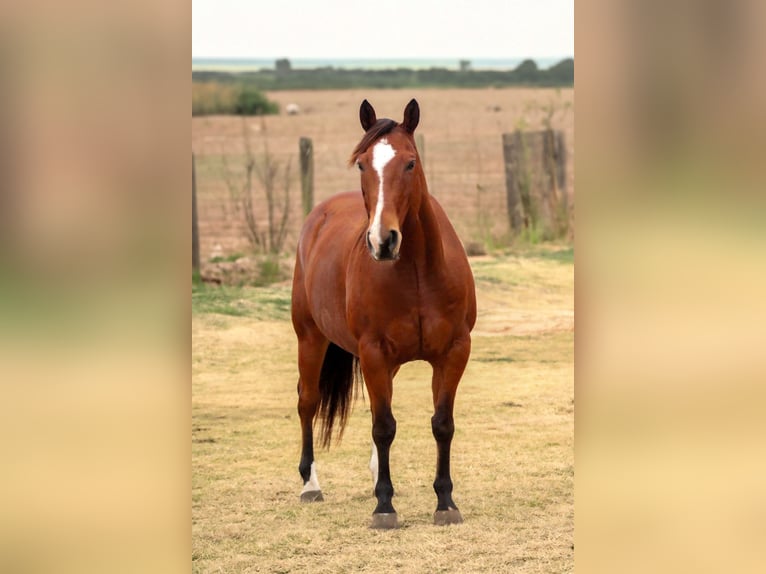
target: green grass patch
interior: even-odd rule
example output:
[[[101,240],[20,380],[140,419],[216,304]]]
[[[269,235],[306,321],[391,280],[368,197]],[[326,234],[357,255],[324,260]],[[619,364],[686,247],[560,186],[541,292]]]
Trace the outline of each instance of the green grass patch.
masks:
[[[511,247],[494,251],[493,254],[496,257],[502,257],[511,256],[522,259],[539,259],[567,264],[574,264],[574,246],[570,244],[561,242],[541,243],[536,244],[520,242]],[[496,267],[496,259],[490,259],[488,260],[472,260],[472,266],[475,270],[483,268],[492,268]]]
[[[252,307],[252,302],[247,299],[243,287],[221,286],[213,286],[196,283],[192,283],[192,314],[199,314],[210,313],[235,316],[246,316]]]
[[[215,256],[209,259],[210,263],[234,262],[241,258],[245,256],[243,253],[238,252],[229,255],[223,256]]]
[[[291,292],[289,287],[283,285],[266,287],[232,286],[218,286],[203,284],[192,284],[192,315],[225,315],[237,317],[249,317],[260,320],[283,320],[287,322],[290,318]]]
[[[273,284],[286,278],[277,260],[271,259],[266,259],[258,263],[259,271],[256,286],[263,286]]]
[[[539,258],[558,262],[566,264],[574,264],[574,247],[572,246],[567,248],[549,249],[540,250],[535,256]]]

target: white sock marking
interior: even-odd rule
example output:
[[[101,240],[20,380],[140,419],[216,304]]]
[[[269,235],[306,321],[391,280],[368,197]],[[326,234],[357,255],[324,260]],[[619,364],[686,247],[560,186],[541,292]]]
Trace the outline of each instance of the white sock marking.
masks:
[[[314,491],[321,491],[317,475],[315,462],[312,462],[311,466],[311,470],[310,477],[309,481],[305,483],[301,493],[309,492]]]
[[[372,452],[370,461],[369,466],[372,476],[373,484],[373,488],[375,488],[377,484],[378,478],[378,454],[376,446],[373,441],[372,446]]]
[[[386,165],[397,154],[385,137],[377,142],[373,148],[372,166],[377,173],[379,180],[379,187],[377,201],[373,221],[371,228],[371,238],[375,243],[379,245],[381,241],[380,230],[381,218],[384,202],[384,194],[383,190],[384,184],[384,177],[383,172]]]

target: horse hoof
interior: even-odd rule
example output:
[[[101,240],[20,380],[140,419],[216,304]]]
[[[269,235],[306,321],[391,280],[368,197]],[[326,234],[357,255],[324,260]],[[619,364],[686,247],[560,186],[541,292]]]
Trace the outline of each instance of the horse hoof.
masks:
[[[398,527],[397,513],[379,513],[373,514],[370,528],[377,529],[394,529]]]
[[[457,509],[450,509],[446,510],[437,510],[434,514],[434,525],[441,526],[452,524],[459,524],[463,522],[463,519],[460,513]]]
[[[305,503],[316,502],[320,502],[324,500],[321,491],[317,490],[315,491],[309,491],[301,493],[301,497],[300,498],[301,502]]]

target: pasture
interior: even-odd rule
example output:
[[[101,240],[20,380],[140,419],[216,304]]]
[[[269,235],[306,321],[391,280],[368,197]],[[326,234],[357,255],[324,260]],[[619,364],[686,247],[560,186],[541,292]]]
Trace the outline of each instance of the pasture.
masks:
[[[286,245],[289,252],[294,248],[302,220],[298,161],[299,137],[310,137],[314,144],[315,204],[338,192],[359,189],[359,173],[347,165],[351,151],[363,134],[358,120],[359,106],[365,97],[376,109],[379,117],[390,117],[400,122],[404,105],[413,97],[419,101],[421,113],[417,132],[424,137],[425,149],[421,151],[430,192],[441,202],[463,242],[479,242],[490,248],[507,244],[508,224],[502,144],[502,134],[516,129],[529,130],[541,129],[547,121],[566,135],[569,206],[574,205],[574,140],[573,89],[512,88],[456,89],[420,89],[408,90],[370,90],[276,91],[267,96],[281,105],[280,115],[261,117],[209,116],[192,118],[192,148],[196,156],[201,257],[204,269],[213,255],[224,256],[246,252],[249,246],[241,227],[241,219],[231,204],[222,164],[225,159],[240,186],[244,180],[244,150],[243,127],[250,133],[252,151],[257,157],[268,145],[269,153],[283,167],[291,161],[290,196],[291,208]],[[264,224],[266,209],[261,188],[255,185],[255,216]],[[301,115],[288,115],[284,109],[292,102],[301,108]]]
[[[197,572],[573,572],[574,397],[573,378],[574,303],[573,250],[567,246],[536,246],[470,259],[476,281],[479,316],[473,335],[473,352],[457,394],[452,461],[455,499],[466,522],[441,528],[431,524],[436,501],[432,487],[436,450],[430,423],[432,411],[429,365],[422,363],[405,364],[394,381],[393,410],[399,425],[391,453],[391,471],[401,528],[389,532],[368,529],[375,503],[368,467],[371,429],[368,402],[358,397],[342,442],[327,451],[317,449],[317,465],[325,503],[300,504],[301,479],[297,470],[300,454],[300,426],[296,410],[297,344],[289,319],[290,281],[263,287],[195,287],[192,296],[192,571]]]

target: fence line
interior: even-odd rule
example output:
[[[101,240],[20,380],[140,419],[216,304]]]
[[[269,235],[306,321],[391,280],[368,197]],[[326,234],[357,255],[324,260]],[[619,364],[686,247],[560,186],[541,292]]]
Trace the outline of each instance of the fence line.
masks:
[[[513,236],[508,205],[506,158],[496,134],[472,139],[460,134],[428,142],[426,174],[430,191],[443,206],[463,241],[482,241],[487,246],[506,245]],[[347,166],[348,146],[345,142],[332,140],[313,141],[309,138],[300,138],[297,133],[291,144],[284,138],[271,138],[271,148],[274,155],[284,159],[300,154],[301,164],[300,174],[293,172],[294,187],[290,190],[293,205],[301,204],[304,215],[314,205],[336,193],[359,188],[358,174]],[[201,193],[198,206],[201,255],[203,260],[213,255],[249,251],[249,246],[229,205],[229,193],[220,178],[220,158],[216,155],[196,156],[196,169]],[[566,169],[567,156],[563,134],[555,133],[556,189],[562,211],[567,209],[567,187],[572,185]],[[291,217],[285,249],[292,250],[296,244],[303,218]],[[266,223],[267,206],[261,193],[254,194],[254,210],[259,223]],[[424,139],[417,144],[422,162],[425,145]],[[521,229],[526,229],[523,224],[523,211]],[[541,150],[539,157],[545,157]]]
[[[537,234],[543,239],[553,239],[565,233],[567,223],[566,154],[563,132],[550,130],[506,133],[502,135],[508,217],[510,230],[515,236],[524,231]]]

